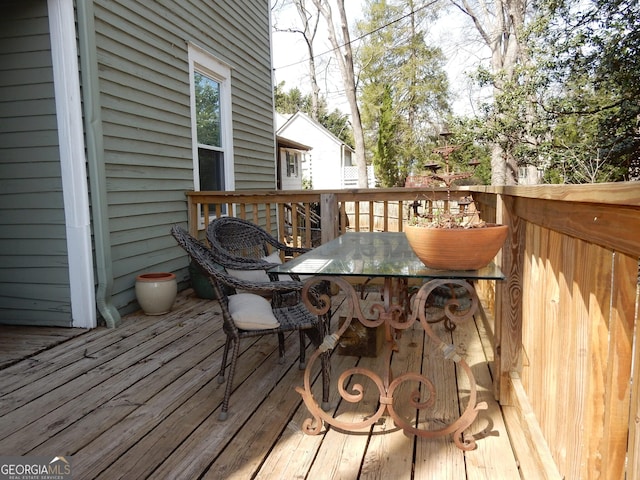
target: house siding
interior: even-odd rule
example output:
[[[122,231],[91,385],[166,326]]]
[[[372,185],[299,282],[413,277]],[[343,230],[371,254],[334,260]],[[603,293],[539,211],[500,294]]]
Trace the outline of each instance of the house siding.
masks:
[[[254,189],[275,188],[275,176],[272,91],[269,37],[269,5],[267,1],[236,1],[216,2],[194,1],[190,2],[166,1],[144,2],[102,0],[94,3],[98,69],[101,95],[103,138],[114,279],[113,302],[124,313],[137,307],[133,287],[136,275],[143,271],[175,271],[181,281],[187,278],[184,254],[169,234],[170,225],[188,221],[184,191],[194,189],[189,88],[188,42],[193,42],[231,66],[234,156],[236,189]]]
[[[47,4],[46,0],[28,0],[20,2],[2,2],[0,9],[0,226],[0,323],[57,326],[71,326],[71,309],[66,236],[50,42]]]

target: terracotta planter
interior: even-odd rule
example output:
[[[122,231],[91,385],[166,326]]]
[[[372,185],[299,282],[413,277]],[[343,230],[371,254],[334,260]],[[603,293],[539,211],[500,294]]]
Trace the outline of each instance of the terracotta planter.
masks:
[[[488,224],[483,228],[453,229],[418,226],[407,226],[405,230],[407,239],[414,252],[427,267],[442,270],[476,270],[489,264],[503,245],[507,235],[508,227],[504,225]]]
[[[177,285],[176,276],[172,273],[160,272],[162,273],[149,273],[136,276],[135,289],[137,300],[146,315],[161,315],[169,312],[174,304],[177,294]]]

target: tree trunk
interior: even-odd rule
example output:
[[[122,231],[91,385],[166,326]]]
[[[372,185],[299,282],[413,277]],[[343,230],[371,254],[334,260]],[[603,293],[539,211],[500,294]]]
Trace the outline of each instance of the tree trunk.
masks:
[[[505,81],[513,79],[516,65],[520,59],[520,46],[518,38],[518,31],[524,26],[526,6],[526,0],[497,0],[487,3],[482,2],[474,3],[470,0],[462,0],[462,5],[453,0],[454,4],[469,16],[483,41],[491,49],[491,69],[494,74],[503,74]],[[518,176],[518,170],[516,160],[510,151],[503,148],[500,144],[496,142],[491,148],[492,184],[497,185],[510,185],[517,184]],[[503,87],[503,81],[496,79],[494,86],[494,93],[500,92]],[[493,7],[492,12],[489,7]]]
[[[306,0],[295,0],[294,2],[303,26],[302,34],[306,43],[309,57],[308,64],[312,91],[311,94],[312,103],[311,108],[311,117],[318,122],[319,119],[319,103],[320,89],[317,82],[317,77],[313,44],[317,31],[319,15],[313,16],[306,7]],[[314,20],[314,25],[311,27],[311,20]]]
[[[364,134],[361,121],[360,112],[357,102],[355,77],[349,29],[343,0],[337,0],[338,9],[340,16],[341,31],[342,37],[339,43],[338,38],[332,15],[332,11],[329,0],[312,0],[317,9],[321,12],[327,24],[329,40],[334,51],[341,74],[347,100],[349,104],[355,145],[355,157],[358,173],[358,188],[364,188],[368,187],[367,165],[366,164]]]

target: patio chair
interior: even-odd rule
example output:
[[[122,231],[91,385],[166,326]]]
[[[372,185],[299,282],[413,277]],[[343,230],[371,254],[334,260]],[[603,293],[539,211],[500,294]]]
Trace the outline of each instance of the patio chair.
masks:
[[[282,256],[286,258],[309,251],[311,249],[289,246],[279,241],[261,227],[249,221],[234,217],[220,217],[213,220],[209,225],[206,233],[209,244],[217,263],[224,267],[229,274],[235,277],[252,282],[263,282],[283,280],[305,281],[310,276],[289,274],[281,278],[275,273],[270,273],[268,270],[282,263]],[[330,284],[322,281],[311,288],[316,295],[330,295]],[[331,308],[324,317],[324,321],[327,325],[331,316]],[[288,301],[284,295],[274,297],[275,301]]]
[[[258,280],[267,281],[268,279],[277,280],[277,275],[269,274],[266,270],[282,263],[282,259],[306,252],[308,249],[289,246],[279,241],[259,226],[249,221],[234,217],[219,217],[211,222],[207,229],[207,239],[218,261],[222,265],[235,276],[250,280]],[[300,280],[300,278],[294,275],[293,280]]]
[[[300,339],[299,368],[305,369],[305,333],[316,347],[322,342],[326,327],[323,323],[323,318],[312,314],[300,300],[300,291],[304,285],[300,282],[291,280],[256,283],[238,279],[220,270],[210,249],[179,226],[173,226],[170,232],[178,243],[203,270],[211,283],[220,304],[223,320],[223,329],[226,335],[226,339],[218,381],[221,384],[225,382],[225,373],[229,351],[231,350],[231,359],[225,392],[219,419],[226,420],[228,416],[229,400],[232,392],[233,380],[239,356],[239,341],[244,338],[277,334],[279,342],[279,352],[280,362],[284,362],[284,332],[298,330]],[[329,367],[327,355],[323,354],[321,360],[323,387],[323,406],[328,406]],[[249,293],[226,295],[223,284],[236,289],[254,292],[267,292],[274,297],[273,303],[254,293]],[[288,302],[279,302],[274,299],[281,294],[288,298]],[[297,298],[298,302],[292,302],[291,298]]]

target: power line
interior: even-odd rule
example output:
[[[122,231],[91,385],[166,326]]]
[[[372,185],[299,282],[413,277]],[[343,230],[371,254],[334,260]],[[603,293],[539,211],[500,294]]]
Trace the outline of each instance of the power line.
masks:
[[[405,19],[426,8],[436,4],[438,0],[434,0],[420,7],[416,8],[408,13],[381,26],[371,31],[365,33],[349,42],[346,42],[340,45],[336,48],[332,48],[319,54],[313,55],[313,60],[317,59],[342,48],[348,44],[353,44],[388,27]],[[308,58],[289,64],[274,68],[273,70],[280,70],[302,64],[308,62],[311,58]]]

